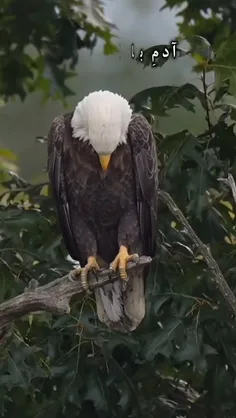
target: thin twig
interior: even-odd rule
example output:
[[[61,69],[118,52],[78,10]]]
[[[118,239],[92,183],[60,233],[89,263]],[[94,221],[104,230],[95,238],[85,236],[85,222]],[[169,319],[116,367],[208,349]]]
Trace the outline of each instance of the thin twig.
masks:
[[[204,94],[205,101],[206,113],[206,121],[208,126],[208,130],[211,131],[211,127],[210,112],[208,101],[207,87],[206,80],[206,72],[204,68],[203,69],[203,75],[202,79]]]
[[[45,186],[48,185],[48,181],[44,181],[46,182],[43,182],[35,184],[31,184],[24,187],[18,187],[14,188],[14,187],[11,188],[6,190],[0,194],[0,199],[4,197],[5,195],[9,193],[11,195],[12,193],[17,194],[23,192],[27,194],[27,193],[32,191],[34,189],[41,189]]]
[[[181,211],[175,203],[169,194],[163,191],[159,190],[158,194],[162,200],[168,207],[173,214],[185,227],[194,243],[198,248],[201,253],[204,257],[210,271],[211,271],[213,279],[223,296],[235,315],[236,315],[236,298],[225,279],[218,265],[212,256],[208,248],[200,239],[196,234]]]

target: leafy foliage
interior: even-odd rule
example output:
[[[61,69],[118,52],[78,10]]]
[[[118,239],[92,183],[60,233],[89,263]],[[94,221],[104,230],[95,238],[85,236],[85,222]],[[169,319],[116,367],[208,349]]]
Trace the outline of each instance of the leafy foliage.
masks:
[[[47,313],[29,315],[15,323],[12,335],[0,349],[0,416],[15,418],[21,412],[25,418],[100,417],[159,417],[222,418],[236,416],[236,394],[235,377],[236,363],[235,340],[235,320],[214,282],[203,258],[186,231],[166,208],[159,211],[159,248],[146,284],[146,316],[141,326],[131,335],[116,334],[98,322],[93,298],[77,298],[73,301],[71,314],[59,318]],[[137,93],[130,101],[135,110],[144,114],[152,124],[159,115],[168,117],[168,111],[181,106],[187,111],[195,112],[196,99],[206,114],[207,127],[198,136],[185,129],[168,135],[155,131],[160,167],[160,188],[169,192],[200,238],[210,249],[232,290],[236,292],[235,273],[236,269],[235,254],[236,235],[235,228],[235,203],[228,187],[217,179],[227,177],[229,172],[236,178],[236,147],[235,136],[236,114],[232,96],[235,74],[233,66],[236,54],[232,39],[221,45],[219,54],[214,56],[208,42],[202,38],[191,43],[191,51],[202,74],[202,89],[192,85],[155,87]],[[71,267],[61,237],[54,206],[47,184],[31,184],[15,173],[13,154],[3,148],[0,152],[1,173],[0,184],[0,267],[1,302],[22,292],[32,278],[38,279],[40,286],[65,274]],[[213,89],[205,83],[207,69],[215,70],[217,83]],[[144,65],[151,65],[151,52],[157,46],[149,48]],[[169,7],[177,3],[168,0]],[[160,59],[156,68],[164,64]],[[4,6],[14,4],[9,0]]]
[[[73,71],[79,59],[79,51],[83,48],[87,48],[92,51],[96,44],[98,38],[104,40],[104,53],[109,54],[116,52],[117,48],[112,41],[111,29],[115,27],[109,22],[104,15],[100,0],[70,0],[65,2],[57,0],[8,0],[2,0],[0,12],[0,97],[6,100],[13,96],[18,95],[23,101],[27,94],[36,90],[42,90],[44,99],[53,98],[62,99],[74,94],[66,85],[66,80],[76,74]]]
[[[169,7],[171,9],[178,7],[178,15],[182,18],[179,24],[180,33],[187,39],[194,35],[199,35],[206,39],[216,48],[225,40],[236,31],[235,21],[236,13],[236,7],[233,1],[227,0],[223,3],[219,0],[206,0],[199,2],[195,0],[188,0],[187,4],[184,0],[166,0],[162,9]]]
[[[189,83],[180,86],[168,86],[154,87],[141,91],[134,96],[130,99],[130,103],[134,106],[135,111],[139,111],[141,107],[149,104],[149,99],[151,102],[151,109],[154,114],[160,116],[167,116],[167,110],[173,109],[182,106],[187,110],[193,112],[196,110],[191,100],[198,98],[204,107],[205,103],[204,94],[200,90],[193,85]]]

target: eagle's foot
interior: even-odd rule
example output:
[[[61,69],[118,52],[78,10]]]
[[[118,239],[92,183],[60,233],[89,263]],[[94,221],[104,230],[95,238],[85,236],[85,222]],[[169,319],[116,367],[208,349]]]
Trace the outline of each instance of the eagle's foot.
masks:
[[[70,280],[74,280],[78,277],[75,276],[80,276],[81,283],[82,287],[86,293],[90,294],[91,293],[89,289],[88,282],[88,275],[89,271],[94,270],[96,271],[100,269],[100,268],[95,257],[91,256],[92,257],[88,257],[87,264],[82,268],[80,267],[73,270],[69,273],[69,278]]]
[[[119,274],[121,279],[123,280],[127,280],[127,276],[128,277],[126,269],[127,269],[127,263],[130,261],[136,261],[139,259],[139,255],[137,254],[131,254],[131,256],[128,252],[128,249],[124,246],[120,246],[120,249],[118,254],[115,258],[113,262],[110,264],[109,268],[113,271],[119,270]]]
[[[87,293],[89,293],[88,285],[87,283],[85,284],[82,280],[82,273],[83,269],[81,267],[77,267],[68,274],[69,280],[74,281],[75,281],[80,277],[83,290]]]
[[[88,274],[90,270],[96,271],[100,270],[100,268],[96,259],[94,256],[90,256],[92,257],[88,257],[87,264],[81,270],[81,283],[83,288],[87,293],[89,292],[88,281]]]

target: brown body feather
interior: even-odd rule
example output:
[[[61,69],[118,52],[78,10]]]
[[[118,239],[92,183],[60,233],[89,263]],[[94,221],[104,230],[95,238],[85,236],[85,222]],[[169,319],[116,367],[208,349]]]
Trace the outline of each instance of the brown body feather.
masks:
[[[54,119],[48,137],[48,168],[50,181],[57,207],[63,238],[68,251],[72,258],[79,261],[82,267],[86,264],[88,256],[96,255],[102,260],[103,266],[107,266],[117,255],[120,245],[126,245],[130,253],[135,253],[154,256],[156,236],[157,196],[157,160],[154,140],[150,126],[144,117],[140,115],[135,115],[130,122],[127,137],[127,144],[119,145],[112,155],[107,173],[103,173],[98,156],[90,144],[72,137],[71,121],[72,113]],[[128,287],[125,289],[122,282],[117,282],[96,291],[97,308],[99,319],[111,326],[122,331],[135,329],[141,321],[145,313],[144,287],[142,273],[140,278],[129,275]]]

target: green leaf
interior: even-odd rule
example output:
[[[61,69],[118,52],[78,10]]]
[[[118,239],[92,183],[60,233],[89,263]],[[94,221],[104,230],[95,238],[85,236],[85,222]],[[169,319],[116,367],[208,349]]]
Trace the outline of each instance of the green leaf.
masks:
[[[171,298],[168,294],[167,296],[159,296],[157,299],[155,298],[153,309],[153,310],[155,314],[156,315],[157,315],[159,311],[165,302]]]
[[[12,353],[9,357],[7,362],[1,374],[0,379],[0,384],[5,385],[9,390],[15,386],[18,386],[25,390],[28,388],[31,383],[32,379],[37,378],[43,378],[45,375],[38,363],[34,362],[34,368],[27,363],[31,357],[33,361],[33,356],[41,350],[34,346],[30,347],[18,346]]]
[[[179,362],[190,361],[195,362],[196,358],[197,360],[198,358],[201,353],[201,347],[198,345],[202,342],[198,340],[198,333],[191,330],[188,333],[186,341],[183,343],[179,350],[175,355],[175,357]]]
[[[142,349],[142,353],[145,359],[149,361],[153,360],[157,354],[161,354],[166,357],[169,357],[173,351],[173,347],[172,343],[176,336],[177,328],[179,327],[183,327],[182,321],[178,319],[171,319],[164,324],[163,323],[163,328],[147,336],[146,341]]]
[[[215,106],[214,105],[214,109],[219,109],[223,111],[224,113],[219,117],[219,121],[224,121],[228,118],[230,117],[233,121],[236,121],[236,105],[235,105],[231,103],[226,103],[228,104],[219,104]]]
[[[132,398],[132,394],[131,390],[128,386],[127,384],[123,384],[121,388],[120,387],[121,392],[121,396],[117,404],[118,408],[119,406],[121,410],[123,413],[126,413],[128,408],[130,404],[130,402]]]
[[[109,28],[116,28],[115,24],[111,22],[108,18],[104,13],[103,3],[99,0],[95,2],[92,2],[88,0],[84,0],[83,2],[77,2],[76,7],[76,11],[81,14],[85,16],[86,21],[92,26],[96,28],[97,27],[103,30],[107,30]]]
[[[180,170],[183,163],[187,161],[194,161],[196,166],[203,170],[203,169],[207,170],[207,164],[201,154],[197,149],[199,145],[198,139],[186,130],[181,131],[176,134],[166,136],[159,146],[161,152],[167,153],[169,158],[166,164],[166,171],[168,175],[172,177],[176,175]]]
[[[212,49],[211,44],[204,37],[197,35],[192,36],[192,37],[187,39],[190,44],[191,48],[191,53],[193,57],[197,62],[201,64],[206,63],[213,60],[214,58],[214,53]]]
[[[216,83],[216,91],[220,91],[219,90],[224,82],[225,83],[228,79],[229,85],[229,92],[234,95],[236,94],[236,56],[235,52],[236,44],[236,40],[235,36],[232,36],[220,45],[220,46],[216,52],[216,57],[213,62],[211,67],[215,71]]]
[[[0,157],[11,161],[15,161],[17,160],[17,156],[10,150],[6,148],[0,148]]]
[[[84,400],[88,400],[93,402],[96,409],[96,410],[100,411],[104,411],[108,412],[109,408],[107,400],[105,395],[106,391],[104,382],[103,382],[98,374],[90,373],[87,379],[86,386],[87,386],[87,390],[84,397]]]
[[[215,103],[220,101],[223,97],[225,95],[229,94],[229,79],[226,79],[224,83],[223,81],[222,83],[217,90],[215,95],[214,102]],[[217,107],[218,106],[214,107],[217,108]]]
[[[213,355],[217,355],[219,354],[217,350],[213,347],[209,346],[211,345],[205,344],[204,343],[203,348],[205,356],[209,355],[209,356]]]
[[[105,55],[113,55],[113,54],[118,52],[119,51],[118,47],[113,43],[111,42],[107,42],[104,44],[104,48],[103,50]]]
[[[192,101],[197,98],[201,103],[204,108],[205,106],[205,100],[204,93],[195,86],[189,83],[180,86],[168,86],[154,87],[147,89],[143,90],[132,97],[129,102],[135,107],[135,110],[140,108],[142,106],[148,105],[148,100],[152,101],[151,102],[151,110],[155,115],[162,116],[166,116],[168,110],[181,107],[180,106],[189,111],[195,112],[195,107]]]

